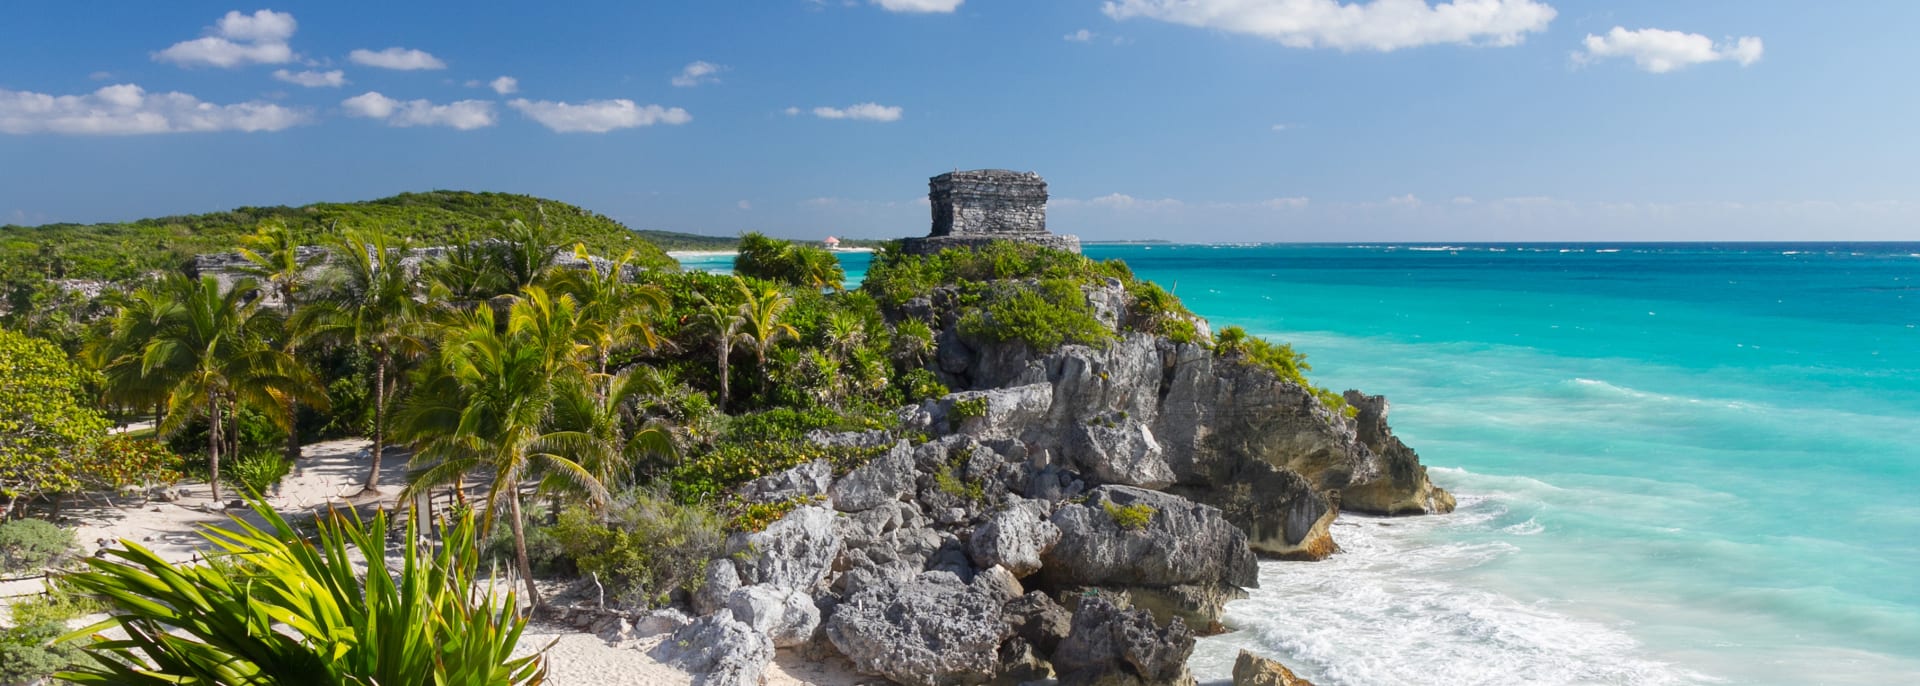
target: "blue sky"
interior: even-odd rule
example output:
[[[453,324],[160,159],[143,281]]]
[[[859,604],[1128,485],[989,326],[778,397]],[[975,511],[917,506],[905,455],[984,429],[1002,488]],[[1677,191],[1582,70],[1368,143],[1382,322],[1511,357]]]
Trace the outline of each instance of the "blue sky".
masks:
[[[363,199],[440,188],[522,192],[574,202],[637,227],[728,234],[751,229],[795,237],[912,235],[926,231],[925,177],[954,168],[1038,170],[1052,184],[1051,227],[1085,237],[1239,241],[1920,239],[1920,88],[1914,87],[1920,2],[1576,2],[1561,0],[1111,0],[716,0],[696,2],[434,3],[16,2],[0,7],[0,223],[115,220],[260,205]]]

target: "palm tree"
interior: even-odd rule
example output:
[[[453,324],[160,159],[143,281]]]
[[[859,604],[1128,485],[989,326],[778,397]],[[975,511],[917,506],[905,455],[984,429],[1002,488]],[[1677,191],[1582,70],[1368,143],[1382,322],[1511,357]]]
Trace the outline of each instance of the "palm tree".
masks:
[[[298,291],[307,284],[309,272],[324,258],[319,254],[302,255],[301,247],[290,230],[280,221],[268,221],[261,224],[253,234],[241,238],[242,246],[238,252],[246,262],[239,271],[259,280],[279,301],[282,315],[291,320]],[[297,423],[290,424],[285,452],[288,461],[300,457],[301,443]],[[300,337],[291,332],[280,339],[281,348],[296,359]],[[297,417],[297,401],[288,397],[288,416]]]
[[[837,293],[844,291],[845,272],[837,257],[831,252],[821,248],[795,245],[789,247],[788,260],[792,263],[793,277],[802,286],[810,288],[816,292],[825,289],[830,289]]]
[[[730,308],[712,301],[704,294],[697,294],[699,304],[694,315],[694,323],[700,328],[708,332],[716,348],[720,387],[717,409],[723,414],[730,394],[730,359],[734,343],[740,338],[745,321],[738,307]]]
[[[781,340],[798,338],[798,331],[783,319],[785,312],[793,303],[793,299],[776,285],[762,284],[758,290],[749,287],[744,280],[736,278],[737,285],[743,297],[739,312],[744,324],[741,334],[742,342],[750,345],[756,354],[757,367],[764,375],[768,351]]]
[[[510,307],[507,326],[499,327],[492,308],[478,308],[446,329],[438,355],[402,413],[401,431],[416,447],[415,463],[424,467],[412,474],[405,498],[439,485],[452,483],[479,469],[492,475],[486,498],[487,511],[505,515],[513,531],[518,571],[535,606],[541,602],[526,552],[521,484],[532,478],[566,483],[596,502],[605,501],[606,491],[598,477],[574,458],[593,451],[596,436],[581,430],[556,428],[553,408],[569,384],[582,383],[579,313],[571,296],[554,297],[537,286],[528,288]]]
[[[168,410],[157,431],[164,435],[176,433],[195,417],[205,416],[209,424],[209,460],[212,497],[220,500],[219,465],[225,425],[223,410],[234,415],[243,404],[256,410],[284,429],[290,426],[286,398],[296,396],[311,404],[325,407],[325,398],[314,393],[317,382],[286,353],[268,344],[282,323],[276,315],[258,307],[259,286],[251,279],[244,279],[225,290],[214,277],[191,278],[173,275],[158,285],[164,301],[149,295],[136,297],[137,301],[160,304],[151,321],[138,323],[135,332],[147,335],[138,352],[141,376],[156,376],[167,381],[166,403]]]
[[[162,314],[168,310],[171,300],[165,291],[155,288],[142,288],[129,293],[109,293],[102,298],[113,314],[82,350],[83,358],[103,375],[104,400],[129,406],[154,409],[156,427],[162,419],[159,409],[167,398],[172,382],[161,369],[149,375],[143,368],[142,357],[145,346],[159,328]]]
[[[591,435],[592,443],[578,461],[610,490],[619,490],[632,481],[632,467],[643,459],[654,458],[650,464],[660,464],[659,459],[671,459],[679,453],[670,428],[658,419],[643,418],[640,414],[641,399],[663,395],[666,385],[654,369],[636,368],[605,376],[590,388],[582,384],[567,384],[557,396],[554,409],[557,426]],[[565,480],[555,480],[547,486],[552,490],[567,490],[573,485]]]
[[[636,284],[625,278],[636,253],[628,251],[613,260],[595,261],[583,244],[575,244],[574,256],[586,263],[586,268],[569,272],[559,280],[559,289],[573,296],[590,327],[583,333],[598,374],[608,375],[612,351],[622,346],[637,344],[649,350],[658,347],[660,340],[650,323],[650,315],[669,309],[669,303],[665,292],[656,286]],[[604,385],[598,394],[604,399],[608,393]]]
[[[400,263],[404,246],[384,232],[346,231],[334,245],[334,259],[312,293],[312,301],[298,312],[294,328],[302,334],[337,345],[362,347],[374,362],[372,386],[375,405],[371,454],[372,461],[364,490],[375,491],[380,474],[388,422],[387,406],[398,385],[397,365],[425,353],[421,304],[415,300],[412,282]]]

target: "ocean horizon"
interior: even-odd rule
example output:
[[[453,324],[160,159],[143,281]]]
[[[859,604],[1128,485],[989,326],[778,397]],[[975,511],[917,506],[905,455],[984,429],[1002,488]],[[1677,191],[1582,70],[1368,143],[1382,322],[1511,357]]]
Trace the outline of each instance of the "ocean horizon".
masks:
[[[1382,243],[1087,245],[1087,256],[1124,259],[1139,276],[1161,283],[1217,328],[1235,324],[1306,352],[1314,381],[1337,391],[1355,387],[1393,400],[1392,424],[1461,504],[1451,515],[1384,519],[1343,514],[1332,531],[1343,552],[1321,562],[1262,562],[1260,588],[1228,607],[1230,633],[1202,640],[1191,663],[1202,683],[1226,679],[1239,649],[1276,657],[1316,683],[1745,684],[1910,684],[1920,666],[1920,499],[1920,243]],[[851,283],[857,284],[871,256],[843,253]],[[725,257],[686,261],[689,268],[725,268]]]

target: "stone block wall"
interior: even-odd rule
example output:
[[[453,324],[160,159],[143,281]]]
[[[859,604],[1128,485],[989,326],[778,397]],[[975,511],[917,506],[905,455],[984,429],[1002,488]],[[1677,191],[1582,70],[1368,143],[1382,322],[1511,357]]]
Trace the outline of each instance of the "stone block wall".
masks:
[[[1046,182],[1036,173],[1001,170],[954,171],[933,177],[929,181],[929,196],[933,222],[930,236],[986,236],[1012,234],[1046,234],[1045,206],[1048,198]]]

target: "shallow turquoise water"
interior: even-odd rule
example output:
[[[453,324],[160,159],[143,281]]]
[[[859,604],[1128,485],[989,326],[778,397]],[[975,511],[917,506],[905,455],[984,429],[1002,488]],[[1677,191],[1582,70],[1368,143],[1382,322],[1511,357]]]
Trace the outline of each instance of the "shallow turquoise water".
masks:
[[[1316,382],[1390,396],[1394,426],[1462,505],[1452,516],[1386,519],[1343,516],[1333,532],[1345,552],[1318,563],[1262,563],[1262,587],[1228,609],[1234,633],[1202,641],[1193,665],[1203,679],[1225,678],[1240,647],[1278,657],[1318,684],[1686,684],[1920,684],[1920,327],[1920,245],[1536,245],[1438,246],[1088,246],[1089,256],[1124,258],[1138,274],[1167,286],[1217,327],[1235,323],[1308,352]],[[850,272],[863,272],[867,255],[848,255]]]
[[[1276,655],[1320,683],[1920,683],[1920,327],[1920,245],[1765,245],[1088,247],[1092,257],[1120,257],[1219,326],[1234,323],[1307,351],[1317,383],[1389,395],[1394,426],[1463,505],[1452,516],[1389,520],[1344,517],[1334,534],[1348,552],[1322,563],[1264,563],[1262,588],[1229,610],[1241,632],[1205,642],[1195,663],[1205,676],[1222,677],[1240,646]]]

